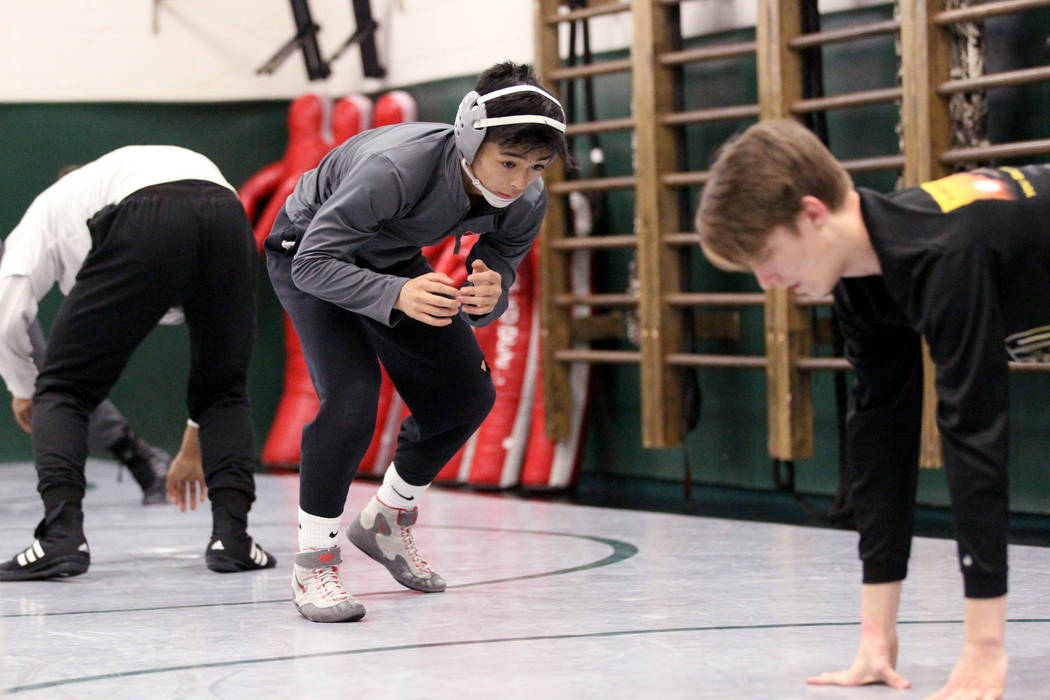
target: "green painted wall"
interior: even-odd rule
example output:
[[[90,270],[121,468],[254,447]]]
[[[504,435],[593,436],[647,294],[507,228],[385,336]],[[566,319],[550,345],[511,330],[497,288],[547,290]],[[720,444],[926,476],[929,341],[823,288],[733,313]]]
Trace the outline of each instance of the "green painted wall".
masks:
[[[5,188],[0,204],[0,232],[7,235],[35,194],[48,185],[61,165],[91,159],[112,148],[131,143],[173,143],[198,150],[212,157],[236,186],[263,165],[279,158],[284,148],[286,102],[245,102],[217,104],[0,104],[0,180]],[[696,481],[755,489],[773,489],[766,449],[765,379],[753,370],[700,370],[699,381],[703,391],[702,418],[682,449],[648,450],[641,448],[637,368],[596,365],[584,467],[587,472],[680,482],[687,461]],[[182,428],[186,337],[184,328],[158,328],[136,355],[112,396],[143,435],[169,449],[176,449]],[[1014,509],[1050,513],[1050,473],[1042,465],[1050,446],[1045,397],[1050,394],[1050,376],[1029,374],[1013,377],[1012,469]],[[283,356],[281,314],[261,267],[259,280],[260,318],[250,385],[260,446],[279,398]],[[824,49],[827,94],[891,85],[896,61],[891,37],[882,37]],[[831,147],[842,159],[883,154],[895,150],[897,110],[892,104],[837,111],[828,116]],[[797,464],[799,490],[830,495],[837,484],[837,433],[832,375],[821,372],[814,377],[816,455]],[[754,102],[754,59],[729,59],[686,68],[685,109]],[[1050,32],[1050,11],[988,22],[989,71],[1039,63],[1043,40]],[[992,90],[991,141],[1048,137],[1045,120],[1031,118],[1050,106],[1050,85]],[[463,93],[474,85],[470,76],[407,87],[419,103],[421,120],[449,122]],[[704,169],[723,140],[746,123],[727,123],[686,129],[689,168]],[[690,264],[690,288],[699,291],[756,291],[749,277],[716,271],[694,250]],[[598,119],[628,115],[630,88],[626,74],[595,77]],[[764,343],[760,311],[744,311],[742,341],[696,343],[699,352],[761,354]],[[629,253],[613,252],[595,256],[595,291],[619,291],[627,289]],[[630,233],[633,225],[633,198],[630,192],[613,192],[606,196],[605,234]],[[608,175],[631,172],[631,141],[627,132],[600,135]],[[0,417],[0,461],[28,459],[30,443],[9,418]],[[942,472],[924,470],[919,499],[932,504],[946,503]],[[825,17],[825,28],[890,16],[889,6]],[[895,187],[893,173],[875,173],[856,178],[858,184],[886,191]],[[584,177],[594,174],[582,142],[575,151]],[[61,297],[54,293],[42,305],[46,327]],[[685,192],[685,218],[691,220],[698,191]],[[747,31],[705,39],[709,42],[751,38]],[[604,348],[632,348],[629,343],[605,343]]]
[[[87,162],[110,150],[128,144],[170,143],[200,151],[213,159],[232,183],[239,184],[264,164],[279,158],[284,146],[285,103],[249,102],[201,105],[168,104],[0,104],[0,131],[3,147],[0,151],[0,182],[4,185],[0,206],[0,229],[6,237],[36,194],[50,185],[63,164]],[[126,413],[135,429],[147,439],[171,450],[177,449],[185,421],[184,393],[188,364],[188,336],[184,326],[156,328],[133,357],[129,367],[111,394],[114,402]],[[257,430],[268,425],[279,395],[283,357],[280,314],[274,304],[262,303],[259,321],[259,339],[254,352],[251,386]],[[0,460],[28,459],[31,454],[29,439],[13,422],[5,400],[4,416],[0,419]],[[46,331],[62,297],[55,288],[41,304],[41,317]],[[260,264],[259,295],[263,300],[273,297]]]

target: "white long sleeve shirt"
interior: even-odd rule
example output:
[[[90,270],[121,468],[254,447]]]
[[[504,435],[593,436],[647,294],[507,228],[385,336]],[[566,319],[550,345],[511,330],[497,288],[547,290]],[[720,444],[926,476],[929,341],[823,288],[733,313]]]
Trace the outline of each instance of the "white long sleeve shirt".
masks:
[[[127,146],[111,152],[63,177],[36,197],[18,224],[6,239],[0,267],[0,374],[12,395],[19,398],[31,398],[38,371],[32,359],[28,328],[37,317],[38,303],[56,283],[63,294],[68,294],[91,247],[91,236],[86,222],[105,206],[118,203],[130,194],[149,186],[183,180],[201,180],[215,183],[235,191],[212,162],[201,154],[176,146]]]

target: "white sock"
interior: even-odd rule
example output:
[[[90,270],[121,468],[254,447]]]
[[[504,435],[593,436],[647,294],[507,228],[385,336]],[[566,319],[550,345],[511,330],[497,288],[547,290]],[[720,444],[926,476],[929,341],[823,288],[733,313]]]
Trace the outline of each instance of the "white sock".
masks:
[[[298,545],[300,550],[308,548],[322,549],[334,546],[340,530],[341,517],[328,518],[311,515],[299,508],[298,513]]]
[[[398,473],[395,466],[392,462],[385,474],[383,482],[377,493],[377,498],[384,504],[390,507],[407,510],[412,510],[418,506],[418,501],[430,485],[409,485]]]

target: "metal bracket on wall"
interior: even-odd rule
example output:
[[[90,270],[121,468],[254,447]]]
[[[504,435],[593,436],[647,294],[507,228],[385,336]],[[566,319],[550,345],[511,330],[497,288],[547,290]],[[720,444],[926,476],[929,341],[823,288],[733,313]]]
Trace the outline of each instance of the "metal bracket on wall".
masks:
[[[166,0],[153,0],[151,19],[151,24],[152,34],[157,35],[159,34],[159,21],[160,5]]]
[[[257,70],[257,74],[271,74],[298,48],[302,49],[309,80],[326,79],[331,74],[330,65],[355,43],[360,45],[363,70],[365,77],[382,78],[387,74],[385,68],[379,63],[375,35],[379,25],[372,17],[370,0],[351,0],[357,28],[343,43],[328,60],[322,58],[317,38],[320,26],[313,22],[307,0],[290,0],[297,29],[297,33]]]
[[[351,0],[357,29],[339,48],[329,59],[330,64],[342,55],[344,51],[355,43],[359,43],[361,50],[361,61],[364,76],[372,78],[384,78],[387,70],[379,62],[375,36],[379,26],[372,16],[370,0]]]
[[[321,27],[314,23],[311,16],[307,0],[290,0],[293,14],[297,30],[296,34],[256,71],[257,74],[272,74],[298,47],[302,50],[309,80],[326,79],[330,74],[329,64],[322,59],[316,36]]]

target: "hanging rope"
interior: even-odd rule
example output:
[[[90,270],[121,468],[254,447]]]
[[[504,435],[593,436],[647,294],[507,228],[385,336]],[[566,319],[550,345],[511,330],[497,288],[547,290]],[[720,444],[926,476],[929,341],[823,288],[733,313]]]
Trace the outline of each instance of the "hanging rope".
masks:
[[[949,103],[949,111],[953,147],[971,147],[988,145],[987,133],[988,121],[988,99],[986,90],[952,94]],[[951,25],[950,36],[950,79],[955,80],[983,76],[986,71],[986,51],[983,21],[968,21]],[[945,0],[945,9],[952,10],[972,5],[974,0]],[[969,170],[985,164],[974,161],[957,163],[956,170]]]

